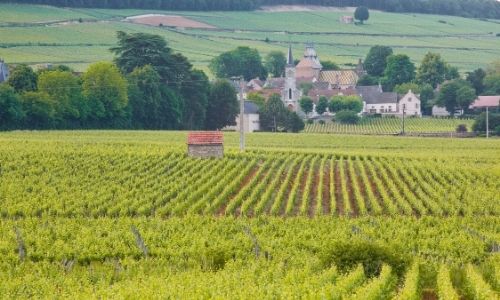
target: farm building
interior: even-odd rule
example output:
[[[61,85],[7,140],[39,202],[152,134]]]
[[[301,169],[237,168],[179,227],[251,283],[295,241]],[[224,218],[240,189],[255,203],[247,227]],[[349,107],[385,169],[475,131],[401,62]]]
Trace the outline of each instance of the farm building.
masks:
[[[410,90],[404,95],[399,95],[393,92],[383,92],[381,86],[360,86],[356,88],[358,95],[363,99],[363,114],[369,115],[370,114],[376,114],[398,116],[402,116],[404,111],[406,116],[414,116],[421,117],[421,105],[419,97]]]
[[[188,135],[188,157],[208,158],[213,157],[218,158],[222,158],[224,154],[223,143],[223,133],[218,131],[213,132],[205,131],[198,132],[190,132]]]
[[[250,101],[245,101],[244,105],[243,128],[246,133],[258,131],[260,130],[260,124],[259,107],[254,103]],[[228,126],[223,129],[227,130],[231,130],[240,131],[240,118],[239,113],[236,117],[236,126]]]
[[[347,16],[343,15],[345,16],[341,16],[339,20],[341,22],[339,23],[349,24],[353,24],[354,22],[354,17],[352,16]]]
[[[0,61],[0,83],[6,81],[8,81],[7,80],[9,76],[9,71],[8,66],[1,58]]]
[[[493,96],[478,96],[478,98],[470,105],[470,109],[483,109],[487,107],[490,109],[494,109],[497,108],[497,110],[500,106],[500,95],[495,95]]]

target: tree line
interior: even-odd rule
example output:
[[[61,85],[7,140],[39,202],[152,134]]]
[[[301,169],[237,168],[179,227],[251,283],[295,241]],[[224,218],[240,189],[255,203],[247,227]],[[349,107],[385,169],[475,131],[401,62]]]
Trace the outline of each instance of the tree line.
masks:
[[[239,110],[235,89],[229,81],[223,79],[210,82],[204,72],[194,69],[187,59],[180,54],[174,53],[161,36],[141,33],[128,34],[123,32],[118,32],[118,45],[110,50],[116,54],[114,62],[100,62],[90,65],[86,72],[80,75],[65,66],[60,66],[35,72],[31,67],[24,65],[16,65],[6,83],[0,84],[0,129],[101,129],[105,128],[136,129],[220,129],[228,125],[233,125]]]
[[[285,4],[296,5],[318,5],[340,7],[346,7],[365,6],[371,9],[393,12],[403,12],[450,15],[479,18],[500,18],[500,3],[495,0],[381,0],[374,1],[370,0],[184,0],[180,1],[176,0],[0,0],[0,2],[10,2],[36,4],[45,4],[57,6],[70,7],[113,8],[128,8],[151,9],[174,10],[213,11],[253,10],[258,8],[263,5],[281,5]]]

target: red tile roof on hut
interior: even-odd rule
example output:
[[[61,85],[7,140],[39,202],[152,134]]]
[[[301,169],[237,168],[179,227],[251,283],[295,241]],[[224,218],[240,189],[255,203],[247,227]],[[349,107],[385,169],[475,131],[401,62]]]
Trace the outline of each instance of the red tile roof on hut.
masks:
[[[219,144],[223,144],[223,133],[219,131],[199,131],[197,132],[189,132],[188,137],[188,145],[206,145]]]

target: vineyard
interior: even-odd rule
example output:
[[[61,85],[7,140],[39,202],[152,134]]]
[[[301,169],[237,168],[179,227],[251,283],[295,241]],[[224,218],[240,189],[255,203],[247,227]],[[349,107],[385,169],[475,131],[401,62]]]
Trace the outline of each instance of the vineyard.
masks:
[[[318,123],[306,125],[304,132],[309,133],[331,133],[354,134],[397,134],[402,132],[402,119],[398,118],[362,118],[359,124],[343,124],[335,122],[330,122],[323,124]],[[407,118],[405,121],[405,133],[455,133],[457,126],[462,124],[466,125],[468,131],[471,131],[473,123],[473,119],[446,119],[424,118]]]
[[[249,134],[247,152],[238,152],[238,134],[225,133],[225,157],[221,159],[193,159],[186,156],[186,132],[78,131],[53,132],[13,132],[0,134],[0,293],[5,298],[171,298],[194,299],[206,298],[277,299],[303,298],[320,299],[499,299],[500,271],[500,140],[341,136],[318,134]]]

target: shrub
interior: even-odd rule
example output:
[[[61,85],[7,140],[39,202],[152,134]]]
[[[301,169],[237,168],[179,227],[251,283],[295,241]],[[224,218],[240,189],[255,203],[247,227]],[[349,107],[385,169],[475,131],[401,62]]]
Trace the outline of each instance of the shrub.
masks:
[[[314,122],[314,120],[312,119],[308,119],[307,122],[307,124],[313,124]]]
[[[319,120],[319,122],[318,123],[322,125],[326,124],[325,123],[325,121],[323,120]]]
[[[459,133],[465,133],[469,130],[467,130],[467,126],[464,124],[459,124],[456,129],[456,132]]]
[[[360,117],[358,116],[356,112],[347,110],[343,110],[336,113],[335,118],[335,120],[341,123],[346,124],[356,124],[360,121]]]
[[[495,127],[494,131],[495,135],[500,136],[500,125],[499,125]]]
[[[356,267],[358,264],[362,264],[366,275],[369,277],[377,276],[380,272],[383,264],[388,264],[399,277],[402,277],[410,263],[410,258],[405,256],[397,249],[390,248],[386,246],[376,244],[368,241],[356,240],[350,241],[342,241],[334,242],[330,247],[326,247],[321,256],[321,261],[324,267],[330,267],[332,264],[338,267],[339,271],[346,272]]]

